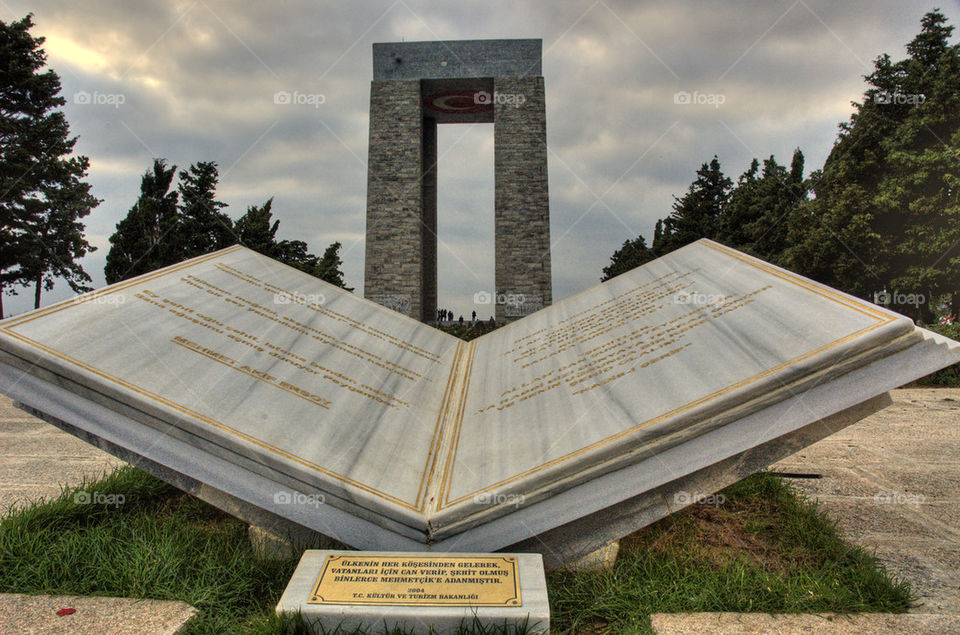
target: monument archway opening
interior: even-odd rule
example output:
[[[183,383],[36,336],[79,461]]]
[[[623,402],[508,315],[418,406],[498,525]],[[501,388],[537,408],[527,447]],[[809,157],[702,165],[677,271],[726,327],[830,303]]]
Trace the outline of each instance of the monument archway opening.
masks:
[[[455,319],[462,314],[467,321],[475,309],[478,320],[486,321],[495,314],[492,293],[495,288],[494,263],[494,191],[493,126],[486,124],[467,124],[454,126],[438,126],[438,294],[438,308],[452,311]]]

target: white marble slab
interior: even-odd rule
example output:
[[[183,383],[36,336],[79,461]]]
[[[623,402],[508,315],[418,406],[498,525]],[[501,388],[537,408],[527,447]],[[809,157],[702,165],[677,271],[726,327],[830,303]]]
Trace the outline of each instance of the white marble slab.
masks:
[[[791,394],[785,388],[821,373],[835,373],[862,355],[884,355],[919,340],[910,319],[820,285],[710,241],[701,241],[582,293],[479,339],[468,353],[469,384],[462,418],[453,422],[452,455],[438,494],[438,523],[461,516],[472,501],[513,500],[580,471],[619,456],[629,461],[631,452],[679,430],[685,439],[723,423],[719,416],[758,398],[768,404]]]
[[[457,550],[492,550],[521,542],[542,544],[540,534],[578,519],[593,517],[586,524],[602,525],[617,505],[639,494],[682,480],[686,476],[722,463],[728,457],[742,457],[743,453],[766,444],[781,443],[792,435],[817,424],[832,425],[833,418],[858,420],[873,411],[864,407],[874,400],[863,395],[882,396],[888,391],[960,360],[960,344],[937,334],[921,329],[922,342],[845,374],[832,381],[817,385],[699,436],[612,471],[605,471],[579,484],[565,483],[544,499],[527,495],[499,518],[472,517],[444,526],[436,533],[432,548],[440,551]],[[591,536],[595,548],[613,537],[594,531]],[[790,442],[791,454],[804,447]],[[697,489],[706,495],[716,490]],[[834,429],[842,429],[848,423],[840,423]]]
[[[239,246],[108,287],[87,296],[2,322],[2,349],[168,423],[159,432],[172,435],[184,430],[225,449],[289,472],[319,491],[332,493],[369,508],[417,525],[424,511],[427,473],[438,430],[437,407],[460,343],[454,338]]]
[[[368,547],[382,529],[397,546],[438,541],[454,548],[458,531],[482,532],[482,524],[524,516],[526,526],[558,525],[578,516],[545,504],[604,476],[666,456],[687,457],[690,466],[718,460],[763,442],[758,438],[710,451],[702,442],[742,421],[759,420],[784,404],[871,367],[886,383],[916,379],[916,369],[883,362],[917,349],[924,337],[909,319],[704,239],[468,344],[241,247],[230,248],[0,323],[0,390],[46,413],[44,401],[58,394],[57,418],[122,445],[133,420],[154,432],[139,434],[136,452],[150,457],[149,433],[159,454],[179,444],[250,475],[249,487],[274,488],[255,497],[258,504],[310,527],[329,526],[337,539]],[[325,503],[311,511],[310,506],[269,507],[278,486]],[[863,380],[852,387],[846,408],[887,390]],[[960,360],[960,346],[951,343],[935,359],[936,368]],[[652,485],[647,477],[617,491],[624,499]],[[230,492],[225,479],[189,474],[200,480]],[[837,407],[814,418],[802,417],[779,435],[843,408]],[[552,510],[548,520],[521,513],[536,508]],[[517,533],[505,528],[496,531],[504,540]],[[93,414],[98,409],[117,413],[115,417]],[[468,541],[492,549],[490,540]],[[368,527],[352,537],[351,526]]]

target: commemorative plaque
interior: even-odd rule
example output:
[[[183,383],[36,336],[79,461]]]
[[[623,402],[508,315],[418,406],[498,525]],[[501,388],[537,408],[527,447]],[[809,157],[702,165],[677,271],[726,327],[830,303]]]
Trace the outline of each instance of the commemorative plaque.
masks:
[[[306,550],[276,608],[276,612],[299,615],[312,632],[351,632],[358,629],[405,629],[442,634],[460,632],[464,629],[491,628],[500,629],[507,625],[525,626],[525,632],[536,634],[549,632],[550,612],[541,554],[521,553],[490,553],[382,552],[334,550]]]
[[[424,606],[522,606],[517,556],[399,556],[330,554],[326,558],[308,603],[313,604],[419,605]]]

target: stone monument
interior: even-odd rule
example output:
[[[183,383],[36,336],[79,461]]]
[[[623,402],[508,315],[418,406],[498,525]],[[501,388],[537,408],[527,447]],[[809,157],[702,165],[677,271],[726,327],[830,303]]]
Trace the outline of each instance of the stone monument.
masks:
[[[373,80],[371,86],[364,297],[426,323],[437,319],[437,125],[448,123],[493,123],[495,163],[495,291],[490,295],[496,304],[495,315],[498,322],[512,321],[552,303],[544,81],[541,72],[541,39],[383,43],[373,45]]]
[[[548,568],[570,563],[889,404],[886,391],[960,360],[960,344],[915,326],[909,319],[708,240],[701,240],[468,343],[242,247],[231,247],[0,322],[0,390],[37,415],[253,523],[279,519],[357,548],[387,551],[540,552]]]

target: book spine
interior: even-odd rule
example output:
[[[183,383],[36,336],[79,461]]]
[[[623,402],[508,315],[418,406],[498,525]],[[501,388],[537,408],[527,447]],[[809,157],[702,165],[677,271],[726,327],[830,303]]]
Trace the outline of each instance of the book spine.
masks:
[[[454,464],[460,428],[464,413],[466,398],[469,389],[470,377],[476,345],[474,341],[459,344],[451,378],[441,406],[439,439],[432,453],[430,470],[427,480],[427,488],[424,512],[428,520],[428,534],[432,533],[429,523],[429,518],[441,503],[447,491]]]

